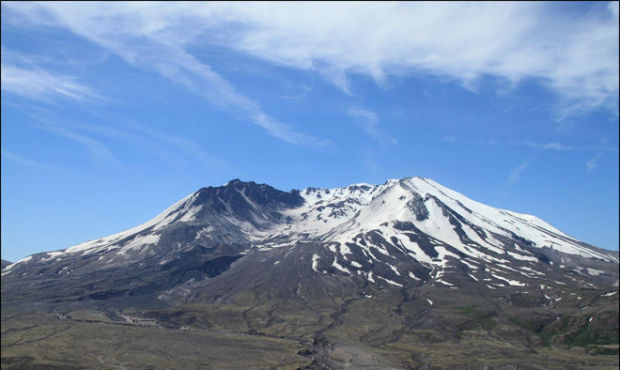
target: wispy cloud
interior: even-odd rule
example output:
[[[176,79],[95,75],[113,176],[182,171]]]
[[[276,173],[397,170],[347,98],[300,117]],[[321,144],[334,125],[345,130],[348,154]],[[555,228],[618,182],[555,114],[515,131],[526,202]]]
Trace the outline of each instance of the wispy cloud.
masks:
[[[219,14],[238,25],[220,40],[222,44],[273,62],[297,68],[316,70],[349,93],[348,73],[370,74],[380,85],[393,74],[406,72],[425,73],[458,80],[471,89],[482,76],[500,77],[513,86],[526,79],[534,79],[558,94],[562,101],[556,107],[560,117],[604,106],[616,109],[618,92],[618,23],[617,4],[586,14],[561,10],[562,4],[538,3],[360,3],[300,4],[294,7],[283,4],[272,6],[261,4],[228,4],[218,7]]]
[[[20,21],[39,25],[63,27],[119,56],[126,62],[137,67],[156,72],[160,75],[187,88],[221,109],[233,114],[236,118],[253,123],[263,128],[273,136],[293,144],[319,148],[329,145],[329,141],[316,138],[298,131],[266,113],[258,102],[241,93],[226,79],[212,69],[210,65],[199,60],[187,51],[187,45],[218,21],[218,15],[211,12],[214,7],[204,4],[192,4],[184,3],[172,5],[163,3],[151,4],[127,3],[104,4],[92,2],[77,6],[67,3],[62,4],[32,3],[22,7],[3,3],[3,8],[9,9],[22,16]],[[211,13],[210,20],[205,18],[206,13]]]
[[[158,142],[173,148],[176,153],[181,153],[187,157],[196,161],[207,167],[221,169],[229,167],[229,164],[219,158],[204,151],[198,143],[192,140],[155,129],[150,127],[139,125],[135,125],[129,127],[137,132]]]
[[[595,170],[598,165],[598,162],[601,157],[602,157],[603,153],[599,152],[589,159],[586,163],[586,172],[589,173]]]
[[[347,115],[351,117],[355,123],[357,125],[363,129],[368,135],[379,142],[386,143],[396,144],[397,140],[378,127],[379,119],[376,113],[366,109],[360,108],[351,108],[347,111]]]
[[[112,150],[101,142],[106,141],[118,144],[125,147],[129,146],[143,153],[157,157],[163,161],[176,164],[185,163],[198,163],[207,168],[221,170],[226,170],[230,169],[230,164],[220,158],[206,152],[196,141],[144,125],[132,124],[123,124],[116,126],[105,125],[94,123],[87,124],[74,122],[70,120],[64,120],[60,124],[58,119],[53,117],[44,118],[40,115],[32,116],[33,120],[38,122],[33,126],[49,133],[78,142],[84,146],[99,164],[112,164],[116,167],[126,167],[119,164]]]
[[[557,95],[556,114],[561,118],[603,107],[618,113],[618,2],[592,4],[588,12],[573,12],[562,3],[531,2],[491,3],[480,2],[452,3],[433,2],[335,3],[223,3],[152,3],[120,2],[112,3],[3,3],[3,12],[11,11],[10,22],[63,27],[119,56],[128,63],[157,73],[190,89],[210,102],[243,120],[257,124],[275,137],[294,144],[321,148],[330,142],[303,133],[269,115],[259,103],[240,92],[225,78],[188,51],[211,45],[227,48],[287,67],[314,71],[351,94],[349,74],[369,75],[382,87],[390,78],[410,74],[424,74],[460,82],[471,89],[483,76],[492,76],[506,82],[503,86],[516,86],[524,80],[537,82]],[[89,92],[75,81],[60,90],[72,96],[83,96]],[[16,89],[12,91],[36,93],[35,87]]]
[[[555,141],[543,142],[539,142],[528,140],[507,140],[485,139],[467,139],[459,138],[453,135],[446,135],[442,138],[444,142],[454,144],[476,145],[496,147],[520,147],[540,150],[563,151],[593,151],[618,152],[618,148],[607,145],[605,142],[595,145],[585,146],[572,145]]]
[[[515,183],[520,177],[521,172],[525,170],[529,164],[529,160],[526,160],[520,164],[512,170],[508,179],[508,183],[511,184]]]
[[[524,170],[528,167],[532,160],[538,156],[537,152],[526,159],[517,166],[511,171],[509,176],[507,180],[507,184],[513,184],[515,183],[519,180],[521,175]]]
[[[36,124],[33,126],[51,134],[74,142],[82,146],[89,154],[94,164],[103,167],[111,167],[122,170],[126,170],[126,166],[119,161],[108,147],[98,140],[61,125],[47,122],[47,123]]]
[[[155,67],[161,75],[184,86],[190,90],[203,97],[213,104],[231,113],[241,120],[247,120],[265,129],[273,136],[293,144],[319,148],[329,144],[328,140],[322,140],[297,131],[290,126],[265,113],[258,102],[238,92],[232,84],[217,73],[208,65],[199,61],[193,56],[179,48],[167,46],[159,52],[149,57],[154,59]],[[125,55],[123,49],[120,54]]]
[[[54,101],[59,98],[66,98],[83,101],[89,99],[99,99],[100,97],[88,86],[79,81],[76,77],[68,75],[59,74],[39,68],[24,68],[19,66],[7,64],[2,61],[1,68],[1,88],[3,92],[20,96],[29,99],[49,103]]]
[[[37,4],[30,7],[14,5],[40,23],[62,24],[79,34],[110,46],[113,39],[156,40],[165,45],[214,44],[236,50],[277,64],[299,69],[314,70],[350,94],[349,74],[367,74],[381,85],[392,76],[410,73],[427,74],[460,81],[467,87],[473,88],[482,76],[498,77],[512,87],[525,80],[533,80],[555,92],[560,99],[556,109],[560,118],[602,107],[617,111],[618,89],[618,2],[592,4],[588,12],[575,12],[562,3],[529,2],[493,3],[476,2],[458,3],[391,2],[377,3],[299,3],[292,6],[287,3],[215,3],[151,4],[121,3],[110,5]],[[134,51],[126,59],[139,60],[146,50],[133,42]]]
[[[24,157],[4,148],[1,148],[1,157],[6,160],[19,165],[35,169],[48,171],[59,172],[64,174],[68,174],[69,172],[59,167],[54,166],[46,164]]]

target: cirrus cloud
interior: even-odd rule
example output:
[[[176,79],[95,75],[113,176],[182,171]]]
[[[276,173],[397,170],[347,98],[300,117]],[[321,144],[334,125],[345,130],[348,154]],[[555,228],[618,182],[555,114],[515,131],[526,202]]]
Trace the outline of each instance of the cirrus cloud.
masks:
[[[505,80],[511,87],[532,79],[558,96],[555,108],[559,118],[603,108],[618,110],[618,3],[576,4],[585,9],[573,9],[571,4],[538,2],[485,3],[481,2],[453,3],[436,2],[328,3],[147,3],[120,2],[112,4],[35,3],[2,5],[19,13],[25,21],[42,25],[60,26],[113,51],[129,63],[152,67],[169,78],[203,86],[202,94],[212,96],[211,89],[220,93],[217,98],[207,97],[210,101],[240,111],[245,118],[266,129],[275,136],[291,142],[319,141],[301,134],[265,114],[258,103],[241,94],[203,61],[199,61],[187,51],[192,47],[219,45],[286,67],[316,71],[347,93],[352,93],[349,75],[354,74],[369,75],[381,86],[395,76],[405,74],[426,74],[458,81],[470,89],[483,77],[491,76]]]
[[[88,86],[78,81],[75,77],[51,72],[40,68],[32,69],[4,63],[1,63],[1,88],[4,92],[39,101],[47,102],[51,102],[60,97],[81,100],[99,98],[97,94]]]

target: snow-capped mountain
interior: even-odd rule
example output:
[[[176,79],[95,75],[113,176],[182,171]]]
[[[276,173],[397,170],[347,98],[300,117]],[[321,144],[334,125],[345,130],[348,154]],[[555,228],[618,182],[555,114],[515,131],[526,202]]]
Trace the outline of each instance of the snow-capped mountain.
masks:
[[[284,192],[263,184],[234,180],[223,186],[203,188],[179,201],[150,221],[124,232],[73,246],[64,250],[29,256],[3,269],[3,300],[27,296],[27,291],[8,292],[4,285],[28,283],[30,287],[61,285],[67,298],[86,297],[91,299],[156,294],[160,300],[187,299],[207,296],[219,299],[286,276],[286,284],[296,285],[304,279],[314,279],[318,282],[336,279],[342,284],[372,285],[381,288],[397,288],[429,284],[448,288],[505,289],[542,289],[546,286],[569,284],[584,287],[608,286],[618,282],[618,254],[590,246],[571,237],[536,217],[491,207],[470,199],[429,179],[415,177],[388,181],[380,185],[358,184],[332,189],[309,188]]]
[[[339,368],[426,368],[429,345],[433,347],[440,360],[453,356],[468,359],[468,368],[523,368],[540,361],[543,366],[589,367],[595,359],[591,356],[576,363],[575,352],[566,350],[547,360],[550,347],[539,353],[547,344],[584,347],[583,352],[608,353],[618,341],[618,252],[605,251],[576,240],[536,217],[486,206],[428,179],[418,177],[387,181],[383,185],[357,184],[335,189],[312,188],[284,192],[260,183],[232,181],[221,187],[205,187],[179,201],[151,220],[130,230],[53,252],[35,254],[2,268],[3,343],[40,347],[60,343],[61,348],[83,348],[85,335],[94,335],[92,351],[72,350],[73,365],[107,366],[110,357],[101,357],[106,350],[122,348],[122,356],[109,363],[125,364],[126,348],[137,348],[137,362],[150,360],[152,353],[172,354],[173,363],[150,363],[153,368],[176,368],[183,361],[171,353],[192,344],[192,358],[204,348],[226,349],[235,355],[245,351],[245,340],[266,340],[257,355],[283,341],[289,341],[299,369]],[[198,365],[184,367],[213,367],[210,356]],[[225,348],[220,345],[222,337],[235,338]],[[469,358],[478,358],[480,367],[469,367]],[[498,365],[495,353],[508,357]],[[600,364],[618,364],[612,356]]]

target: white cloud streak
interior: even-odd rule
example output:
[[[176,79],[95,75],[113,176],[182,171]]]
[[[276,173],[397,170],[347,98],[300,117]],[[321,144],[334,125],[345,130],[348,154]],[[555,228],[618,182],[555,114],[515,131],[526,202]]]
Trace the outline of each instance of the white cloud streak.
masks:
[[[444,142],[452,144],[478,145],[496,147],[520,147],[540,150],[563,151],[592,151],[617,152],[618,148],[610,146],[604,143],[590,146],[576,146],[555,141],[545,142],[538,142],[527,140],[507,140],[483,139],[464,139],[458,138],[452,135],[446,135],[442,138]]]
[[[267,114],[258,102],[242,94],[227,80],[215,71],[206,63],[200,61],[187,51],[188,44],[216,20],[204,18],[204,10],[210,11],[212,7],[204,4],[138,3],[131,2],[107,4],[92,2],[78,5],[69,3],[30,3],[24,6],[10,4],[2,5],[22,16],[21,21],[38,25],[63,27],[77,35],[95,43],[117,55],[127,63],[143,69],[157,72],[162,76],[187,88],[216,106],[232,114],[241,120],[249,121],[265,129],[273,136],[293,144],[318,148],[329,145],[329,141],[319,139],[297,131],[288,125]]]
[[[507,181],[507,184],[513,184],[517,182],[520,178],[522,172],[528,167],[530,163],[538,154],[534,154],[522,162],[512,170]]]
[[[539,2],[477,2],[455,3],[444,2],[290,3],[231,2],[223,3],[182,2],[168,3],[127,2],[107,3],[2,3],[3,11],[12,10],[11,17],[5,17],[16,23],[63,27],[111,51],[129,63],[158,73],[185,86],[216,105],[267,130],[271,135],[291,143],[321,147],[329,143],[297,131],[267,114],[257,102],[237,91],[231,83],[188,51],[211,45],[217,45],[291,68],[316,71],[347,93],[352,93],[348,75],[361,74],[370,76],[380,85],[386,84],[391,77],[409,74],[429,74],[444,79],[459,81],[472,90],[483,76],[492,76],[515,86],[524,81],[536,81],[557,95],[556,113],[559,119],[604,107],[618,114],[618,2],[593,4],[586,12],[570,10],[565,3]],[[76,88],[68,87],[61,91],[78,96]]]
[[[363,129],[366,133],[374,139],[382,143],[386,143],[397,144],[397,140],[389,135],[378,127],[379,119],[376,113],[366,109],[360,108],[351,108],[347,111],[347,115],[351,117],[357,125]]]
[[[589,173],[593,172],[596,168],[598,166],[598,162],[600,158],[601,158],[603,153],[599,152],[589,159],[586,163],[586,172]]]
[[[99,98],[90,87],[78,81],[78,79],[72,76],[59,74],[40,68],[26,68],[19,66],[8,64],[3,61],[1,65],[1,88],[3,92],[20,96],[33,100],[49,103],[54,101],[59,98],[67,98],[81,101],[89,99],[94,99]]]
[[[62,126],[56,124],[46,123],[34,125],[35,127],[51,134],[74,142],[82,146],[89,154],[94,164],[103,167],[111,167],[126,171],[126,167],[120,162],[117,159],[109,148],[98,140],[92,138],[83,134]]]
[[[85,124],[63,121],[62,125],[53,119],[45,119],[33,115],[33,120],[39,121],[34,127],[63,138],[75,141],[84,146],[91,155],[94,161],[100,165],[111,164],[117,167],[126,167],[118,162],[109,147],[103,144],[104,140],[112,141],[126,146],[128,144],[133,148],[140,147],[150,149],[144,152],[155,156],[166,162],[178,164],[189,161],[200,164],[207,168],[223,171],[229,170],[231,166],[227,162],[204,151],[196,141],[147,126],[134,124],[117,127],[97,124]]]
[[[6,160],[19,165],[35,169],[56,172],[60,172],[64,174],[69,174],[69,172],[61,168],[54,166],[49,165],[24,157],[4,148],[1,148],[1,157]]]
[[[131,126],[130,128],[151,139],[160,145],[163,144],[174,149],[175,153],[180,153],[186,156],[186,157],[194,160],[209,168],[225,169],[230,166],[223,160],[205,152],[196,141],[164,132],[145,126],[139,125],[141,126]]]
[[[595,4],[586,12],[566,9],[566,4],[535,2],[488,3],[480,2],[456,3],[439,2],[379,3],[245,3],[221,3],[193,7],[194,15],[188,18],[204,25],[195,31],[202,43],[216,43],[278,64],[301,69],[314,69],[347,92],[352,92],[347,74],[358,73],[370,76],[383,85],[390,75],[409,73],[430,74],[461,81],[466,87],[475,88],[477,81],[484,76],[500,77],[514,87],[520,82],[533,79],[557,94],[560,100],[556,107],[559,118],[601,107],[617,110],[618,88],[618,2]],[[179,6],[176,11],[186,14]]]

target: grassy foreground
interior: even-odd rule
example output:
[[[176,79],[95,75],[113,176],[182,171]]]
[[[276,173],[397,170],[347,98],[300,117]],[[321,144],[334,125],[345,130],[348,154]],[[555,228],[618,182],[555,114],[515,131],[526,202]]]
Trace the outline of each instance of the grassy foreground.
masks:
[[[592,369],[618,369],[618,346],[617,299],[602,299],[600,292],[562,292],[564,306],[529,306],[518,304],[517,297],[505,303],[495,297],[475,299],[455,291],[404,291],[372,292],[362,297],[343,297],[327,302],[263,299],[258,295],[246,296],[231,304],[200,303],[154,310],[125,308],[121,311],[86,308],[65,312],[2,312],[2,369],[343,369]]]

